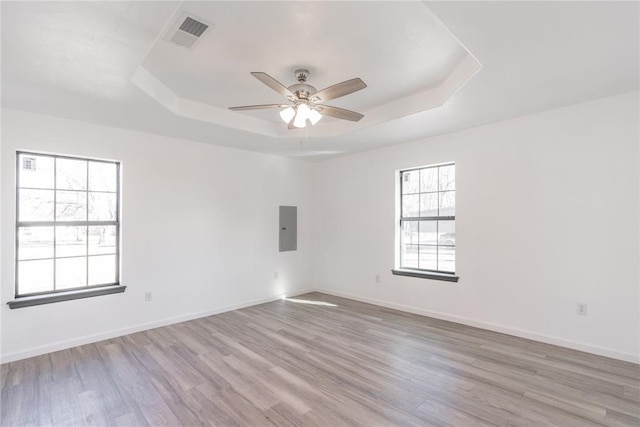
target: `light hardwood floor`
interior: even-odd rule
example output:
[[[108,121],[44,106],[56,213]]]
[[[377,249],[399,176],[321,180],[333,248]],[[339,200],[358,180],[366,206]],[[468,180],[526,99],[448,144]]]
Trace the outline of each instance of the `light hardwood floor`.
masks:
[[[368,426],[391,425],[502,425],[640,425],[640,366],[448,322],[433,319],[312,292],[289,301],[279,301],[139,333],[2,365],[1,426],[26,425],[169,425],[326,426],[355,425]]]

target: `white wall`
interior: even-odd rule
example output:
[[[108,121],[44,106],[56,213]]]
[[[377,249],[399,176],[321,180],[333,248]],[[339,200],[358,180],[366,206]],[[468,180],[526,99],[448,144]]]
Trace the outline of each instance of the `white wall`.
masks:
[[[156,325],[194,317],[309,289],[312,285],[311,256],[311,206],[312,164],[277,157],[9,110],[2,110],[1,191],[1,302],[0,306],[1,356],[3,362],[122,334]],[[5,304],[14,298],[15,196],[15,149],[29,150],[118,160],[122,161],[122,284],[127,286],[126,293],[11,310]],[[298,251],[278,253],[278,205],[297,205],[299,222]],[[153,292],[153,302],[144,302],[144,291]],[[272,278],[277,270],[278,280]]]
[[[637,362],[640,358],[639,201],[639,106],[636,92],[422,140],[319,163],[315,173],[315,229],[317,287],[327,292],[550,342]],[[391,276],[394,259],[394,172],[399,169],[433,164],[455,160],[457,167],[457,283]],[[576,316],[576,303],[588,303],[588,317]],[[375,283],[376,274],[381,274],[381,283]]]
[[[638,93],[632,93],[314,164],[10,110],[2,110],[1,167],[0,357],[3,362],[275,298],[314,287],[332,293],[629,360],[640,361],[640,250]],[[32,150],[122,160],[123,168],[122,283],[128,286],[126,293],[12,310],[5,303],[13,299],[14,227],[14,150]],[[455,160],[457,167],[457,262],[460,281],[456,283],[392,276],[394,254],[394,176],[395,170]],[[299,206],[299,251],[284,253],[277,252],[277,205]],[[588,303],[588,317],[574,314],[578,302]],[[153,291],[153,302],[144,303],[144,291]]]

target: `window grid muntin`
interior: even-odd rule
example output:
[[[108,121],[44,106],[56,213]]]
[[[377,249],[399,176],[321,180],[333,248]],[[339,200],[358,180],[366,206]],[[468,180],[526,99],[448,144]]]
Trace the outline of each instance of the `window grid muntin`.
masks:
[[[114,161],[30,152],[16,151],[16,218],[15,241],[15,298],[41,295],[115,285],[119,285],[120,275],[120,162]],[[22,227],[53,227],[53,257],[29,259],[19,259],[19,232]],[[25,189],[48,190],[53,192],[53,221],[20,221],[20,191]],[[19,268],[20,262],[39,261],[52,260],[53,267],[52,272],[53,289],[47,291],[27,293],[19,293]],[[20,187],[20,176],[21,156],[53,157],[53,188]],[[86,255],[58,257],[56,252],[57,242],[57,228],[65,226],[86,226],[87,230]],[[86,285],[72,288],[56,289],[56,264],[57,259],[79,258],[86,257]],[[86,190],[57,190],[57,159],[67,159],[84,161],[86,165]],[[86,191],[86,221],[57,221],[57,191],[74,191],[81,192]],[[99,221],[89,221],[89,192],[115,194],[115,220]],[[89,257],[106,256],[115,256],[115,283],[89,285]],[[92,226],[115,226],[115,232],[114,253],[89,255],[89,238],[88,229]],[[103,190],[91,191],[89,187],[89,163],[102,163],[115,165],[116,169],[115,177],[116,181],[115,191],[107,191]]]
[[[455,271],[443,270],[439,269],[440,259],[440,247],[454,248],[454,266],[455,264],[455,249],[456,245],[445,245],[439,243],[439,222],[448,220],[455,221],[455,215],[440,216],[441,193],[453,192],[455,201],[455,186],[453,190],[449,189],[440,190],[440,168],[444,167],[455,166],[454,162],[425,167],[408,169],[400,171],[400,242],[400,268],[408,268],[428,272],[455,274]],[[420,244],[420,236],[416,244],[412,241],[405,245],[403,239],[404,239],[403,226],[405,222],[413,222],[418,220],[418,237],[420,234],[420,221],[435,221],[436,225],[436,245]],[[437,216],[428,216],[404,217],[404,196],[419,195],[418,200],[418,213],[421,214],[421,204],[422,194],[437,194]],[[420,268],[420,250],[423,246],[436,247],[436,270],[431,269]],[[420,191],[422,179],[422,171],[429,169],[437,169],[436,179],[437,179],[436,185],[437,191]],[[403,249],[409,245],[417,247],[417,263],[418,267],[408,267],[403,264]],[[406,173],[417,172],[418,172],[418,192],[404,193],[404,177]]]

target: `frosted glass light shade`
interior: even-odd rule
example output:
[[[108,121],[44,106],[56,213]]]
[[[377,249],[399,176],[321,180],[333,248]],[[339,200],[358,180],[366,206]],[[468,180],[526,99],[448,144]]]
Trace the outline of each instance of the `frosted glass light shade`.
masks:
[[[302,115],[298,112],[293,122],[293,126],[297,128],[304,128],[306,125],[306,119],[304,119]]]
[[[306,121],[309,117],[311,110],[306,104],[300,104],[297,108],[297,113],[293,125],[298,128],[304,128],[306,125]]]
[[[312,125],[314,125],[323,117],[317,110],[313,109],[311,109],[309,115],[309,119]]]
[[[280,111],[280,116],[285,123],[289,123],[291,120],[295,115],[295,110],[291,107],[289,107],[285,109]]]
[[[298,107],[298,116],[302,116],[302,120],[305,120],[309,118],[309,113],[310,115],[311,110],[308,105],[304,104],[300,104]]]

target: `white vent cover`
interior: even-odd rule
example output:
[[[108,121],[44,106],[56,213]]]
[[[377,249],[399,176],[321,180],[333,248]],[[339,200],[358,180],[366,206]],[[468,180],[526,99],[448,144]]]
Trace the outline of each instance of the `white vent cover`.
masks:
[[[195,44],[202,37],[205,32],[211,25],[202,19],[196,17],[192,14],[184,12],[179,17],[170,28],[165,39],[179,46],[191,49]]]

